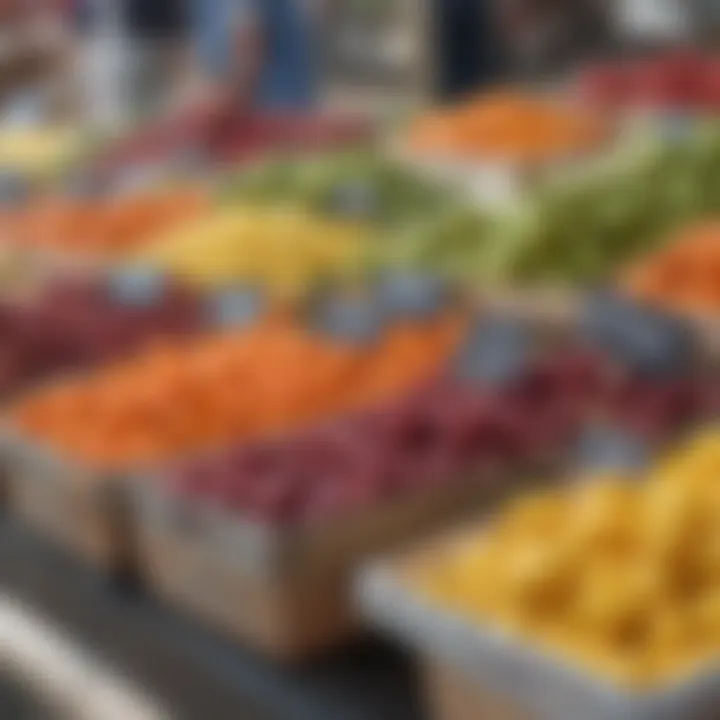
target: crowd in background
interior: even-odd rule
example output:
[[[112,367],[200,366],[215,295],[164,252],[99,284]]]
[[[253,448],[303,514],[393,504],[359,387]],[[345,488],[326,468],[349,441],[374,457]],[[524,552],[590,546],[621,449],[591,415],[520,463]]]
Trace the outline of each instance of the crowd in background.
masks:
[[[159,105],[198,104],[210,111],[246,105],[301,109],[316,102],[328,59],[322,57],[323,35],[333,31],[327,19],[349,0],[106,0],[3,0],[0,4],[0,24],[5,31],[24,18],[31,23],[61,26],[65,36],[54,45],[53,64],[69,68],[66,74],[75,85],[73,98],[93,122],[110,122],[131,112],[157,112]],[[407,0],[409,7],[426,14],[435,96],[448,99],[490,84],[509,74],[539,78],[546,72],[556,74],[563,64],[580,56],[604,52],[617,38],[613,25],[619,15],[630,25],[669,26],[673,31],[701,8],[706,26],[709,3],[661,3],[654,0],[631,2],[592,0]],[[354,12],[371,13],[383,8],[383,2],[355,0]]]
[[[196,102],[218,109],[229,103],[295,107],[307,106],[316,101],[324,60],[318,55],[331,3],[326,0],[3,0],[0,19],[4,31],[20,22],[62,25],[66,36],[53,48],[55,64],[69,63],[69,77],[78,83],[76,98],[98,123],[121,114],[127,105],[154,110],[160,99],[164,102]],[[418,14],[429,9],[429,41],[432,47],[435,89],[440,96],[452,96],[488,83],[510,68],[538,68],[578,48],[603,43],[603,3],[556,0],[438,0],[428,3],[416,1]],[[362,12],[372,12],[373,2],[363,3]]]

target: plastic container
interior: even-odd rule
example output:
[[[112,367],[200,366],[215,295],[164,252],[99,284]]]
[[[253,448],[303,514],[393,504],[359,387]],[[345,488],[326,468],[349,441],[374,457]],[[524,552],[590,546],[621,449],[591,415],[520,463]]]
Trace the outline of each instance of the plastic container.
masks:
[[[645,692],[626,691],[488,626],[476,625],[425,601],[407,581],[413,569],[447,546],[442,542],[404,557],[368,566],[360,573],[357,584],[357,598],[364,617],[371,624],[416,649],[426,671],[426,689],[434,720],[469,720],[480,716],[501,720],[711,720],[717,717],[720,689],[717,670],[711,669],[676,685]]]

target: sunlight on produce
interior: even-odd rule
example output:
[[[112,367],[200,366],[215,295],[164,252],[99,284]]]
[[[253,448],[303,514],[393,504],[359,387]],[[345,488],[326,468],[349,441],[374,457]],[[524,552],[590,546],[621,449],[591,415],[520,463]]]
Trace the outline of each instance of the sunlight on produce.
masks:
[[[1,0],[0,5],[0,525],[0,720],[717,720],[720,704],[720,171],[720,12],[702,0],[533,0]]]

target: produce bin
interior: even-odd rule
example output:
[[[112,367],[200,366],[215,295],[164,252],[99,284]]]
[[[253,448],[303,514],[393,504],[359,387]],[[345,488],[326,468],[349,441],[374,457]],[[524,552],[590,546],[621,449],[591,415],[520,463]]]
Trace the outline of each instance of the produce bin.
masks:
[[[173,604],[203,618],[209,624],[223,629],[267,655],[288,660],[303,658],[346,640],[360,627],[352,604],[352,577],[359,564],[373,554],[397,544],[401,544],[434,527],[462,518],[464,514],[493,502],[502,493],[516,488],[520,480],[496,477],[451,483],[371,507],[348,517],[313,526],[290,528],[276,528],[232,516],[215,507],[193,503],[163,489],[157,479],[140,479],[131,484],[131,504],[136,528],[140,575],[157,594]]]
[[[114,476],[98,478],[97,473],[62,458],[48,449],[6,432],[2,440],[2,451],[6,470],[7,494],[10,511],[21,520],[91,564],[105,570],[128,570],[132,560],[130,528],[120,482]]]
[[[450,482],[374,505],[350,517],[342,517],[317,526],[281,529],[246,521],[201,504],[189,502],[164,490],[161,477],[151,474],[104,473],[83,467],[6,429],[2,442],[10,512],[29,526],[111,577],[137,575],[161,596],[220,627],[224,627],[265,652],[280,657],[296,657],[337,643],[351,635],[357,626],[351,608],[351,578],[359,563],[369,556],[454,521],[521,487],[526,477],[536,481],[544,466],[548,477],[561,461],[556,457],[535,463],[532,471],[518,469]]]
[[[425,689],[433,720],[466,720],[479,717],[491,717],[495,720],[687,720],[710,720],[717,717],[720,687],[716,670],[707,670],[676,684],[645,692],[622,689],[575,668],[490,626],[484,627],[466,621],[423,600],[411,587],[411,575],[420,567],[446,548],[446,541],[431,543],[412,554],[366,566],[358,577],[356,589],[362,615],[374,626],[415,649],[425,669]],[[458,542],[456,535],[449,543]]]
[[[401,459],[413,450],[390,442],[389,435],[424,431],[423,420],[415,430],[404,418],[445,416],[437,404],[422,410],[422,402],[412,397],[396,401],[372,411],[366,422],[380,426],[392,417],[394,430],[368,434],[367,445],[361,444],[347,463],[333,467],[338,487],[370,457],[413,468],[390,490],[319,514],[297,514],[291,522],[286,515],[269,515],[237,499],[205,492],[210,487],[231,486],[237,469],[223,452],[203,454],[194,462],[164,469],[159,477],[140,478],[131,484],[133,518],[137,522],[140,574],[158,594],[224,628],[270,655],[295,658],[341,641],[358,627],[351,606],[350,580],[359,563],[371,555],[410,540],[438,526],[451,523],[494,502],[501,494],[516,491],[528,479],[534,484],[544,477],[553,477],[565,460],[566,438],[574,433],[563,424],[547,436],[544,444],[529,444],[526,450],[477,461],[432,464],[432,453],[416,449],[415,463],[424,456],[433,476],[424,477],[422,468]],[[284,467],[296,472],[304,503],[310,501],[303,493],[324,470],[291,458],[291,449],[325,437],[323,424],[277,437],[277,445],[262,446]],[[184,485],[183,472],[214,463],[227,469],[222,481],[208,469],[201,471],[203,488]],[[248,470],[244,487],[269,478],[260,469]],[[337,431],[342,438],[363,434],[363,422]],[[427,442],[442,457],[452,443],[448,440]],[[370,473],[367,482],[383,484],[380,476]],[[448,425],[438,424],[443,428],[432,433],[451,435]],[[456,394],[474,395],[460,383]],[[256,521],[259,516],[285,520]],[[469,470],[479,466],[488,468],[480,473]],[[495,440],[502,445],[501,430]],[[538,343],[546,340],[539,331]]]

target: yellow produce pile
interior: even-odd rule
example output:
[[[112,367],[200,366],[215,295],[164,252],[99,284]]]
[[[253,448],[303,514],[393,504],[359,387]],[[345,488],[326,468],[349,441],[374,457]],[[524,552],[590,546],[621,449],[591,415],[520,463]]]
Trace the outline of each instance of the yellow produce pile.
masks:
[[[301,211],[257,210],[234,207],[221,209],[207,217],[198,219],[159,237],[134,258],[135,262],[167,271],[187,281],[204,286],[224,285],[239,281],[258,282],[281,294],[292,294],[305,288],[308,282],[323,276],[343,274],[359,267],[363,257],[364,233],[359,227],[346,223],[319,219]]]
[[[701,436],[656,467],[641,484],[624,477],[607,477],[571,489],[550,490],[516,501],[483,531],[457,541],[420,568],[415,580],[433,601],[481,624],[499,626],[548,652],[626,686],[653,686],[683,678],[720,657],[720,431],[714,430]]]
[[[35,175],[40,175],[53,170],[61,163],[71,156],[74,151],[79,147],[79,134],[73,130],[58,128],[40,128],[36,129],[16,128],[3,130],[0,134],[0,165],[18,171],[22,171]]]

